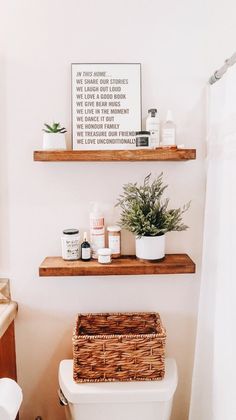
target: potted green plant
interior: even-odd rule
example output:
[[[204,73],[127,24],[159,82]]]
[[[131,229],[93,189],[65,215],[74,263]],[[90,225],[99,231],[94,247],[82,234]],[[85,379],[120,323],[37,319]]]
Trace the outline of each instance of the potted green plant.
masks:
[[[43,149],[46,150],[65,150],[66,148],[66,144],[65,135],[66,131],[65,127],[61,127],[60,123],[56,123],[54,122],[50,125],[46,123],[44,124],[45,128],[43,128],[44,133],[43,140]]]
[[[184,231],[189,227],[182,223],[182,214],[188,210],[190,203],[188,203],[181,208],[173,209],[168,209],[169,199],[163,199],[163,194],[168,185],[163,185],[163,172],[158,177],[151,182],[151,174],[146,176],[142,185],[135,183],[128,183],[123,186],[123,193],[119,197],[116,206],[121,207],[121,213],[120,226],[136,235],[136,257],[149,260],[160,260],[164,258],[165,254],[165,233],[172,231]]]

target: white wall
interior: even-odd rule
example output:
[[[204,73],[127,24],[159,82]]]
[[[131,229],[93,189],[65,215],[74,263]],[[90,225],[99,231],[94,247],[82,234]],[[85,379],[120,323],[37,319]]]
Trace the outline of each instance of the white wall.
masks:
[[[232,55],[235,51],[235,40],[236,34],[235,19],[236,5],[234,0],[225,0],[223,4],[221,0],[207,0],[207,23],[208,21],[207,30],[207,60],[210,74],[214,72],[218,68],[222,66],[224,61]]]
[[[86,0],[48,1],[12,0],[7,2],[1,1],[0,32],[2,44],[0,52],[1,80],[1,226],[1,275],[10,276],[13,297],[20,304],[16,327],[18,378],[24,392],[24,401],[21,420],[29,420],[41,415],[44,420],[64,420],[62,408],[58,404],[56,395],[58,361],[71,357],[71,332],[77,311],[158,310],[168,331],[167,354],[176,358],[179,370],[179,383],[174,404],[173,420],[187,420],[196,324],[202,236],[204,196],[205,81],[208,77],[205,61],[206,27],[204,1],[138,0]],[[152,106],[157,106],[163,117],[168,107],[172,109],[178,126],[178,142],[197,149],[197,160],[188,162],[118,163],[39,163],[32,161],[32,152],[42,146],[42,125],[44,121],[59,120],[70,127],[70,62],[141,62],[143,75],[143,114]],[[60,255],[60,235],[63,228],[77,225],[82,229],[88,228],[88,207],[91,200],[105,202],[110,208],[119,194],[123,183],[142,179],[150,171],[155,175],[164,170],[165,179],[170,186],[168,191],[174,205],[179,205],[192,199],[191,209],[185,219],[190,228],[187,232],[169,234],[167,247],[170,252],[187,252],[197,263],[197,275],[105,277],[101,278],[38,278],[38,265],[46,255]],[[133,251],[133,242],[125,248]]]

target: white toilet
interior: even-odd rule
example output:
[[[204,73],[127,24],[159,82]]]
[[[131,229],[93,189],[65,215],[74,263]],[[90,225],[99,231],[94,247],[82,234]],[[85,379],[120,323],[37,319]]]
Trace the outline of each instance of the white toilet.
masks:
[[[166,358],[166,371],[164,379],[160,381],[122,382],[88,383],[76,384],[73,380],[73,360],[65,360],[61,361],[59,369],[59,379],[60,389],[59,394],[61,401],[66,407],[66,415],[68,420],[169,420],[170,418],[173,398],[177,384],[177,368],[175,360]]]
[[[0,381],[0,420],[15,420],[21,404],[23,397],[22,391],[19,385],[13,380],[9,378],[1,378]]]

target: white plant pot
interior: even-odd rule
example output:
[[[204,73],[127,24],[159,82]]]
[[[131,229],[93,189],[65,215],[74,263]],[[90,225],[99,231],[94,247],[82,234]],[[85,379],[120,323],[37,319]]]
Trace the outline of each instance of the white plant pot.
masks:
[[[141,259],[152,260],[160,260],[164,258],[165,256],[165,236],[164,234],[160,236],[144,236],[140,238],[136,237],[136,257]]]
[[[45,132],[43,136],[43,150],[66,150],[67,147],[66,146],[65,134],[63,133],[47,133]]]

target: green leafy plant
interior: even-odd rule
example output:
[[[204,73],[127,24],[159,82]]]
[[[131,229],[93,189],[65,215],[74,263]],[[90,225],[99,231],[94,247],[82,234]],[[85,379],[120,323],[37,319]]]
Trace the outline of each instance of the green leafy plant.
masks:
[[[66,131],[65,127],[61,127],[60,124],[61,123],[56,123],[54,121],[52,125],[50,125],[46,123],[43,125],[47,128],[43,128],[43,131],[47,133],[66,133],[67,129]]]
[[[117,201],[116,208],[118,205],[121,209],[121,213],[120,226],[135,234],[139,238],[143,236],[159,236],[171,231],[184,231],[189,227],[182,223],[182,215],[190,208],[190,202],[185,205],[181,208],[173,209],[168,209],[169,199],[163,199],[162,197],[167,185],[163,185],[163,173],[161,173],[151,184],[151,174],[145,177],[143,185],[139,185],[136,183],[128,183],[123,186],[123,194],[120,195]]]

